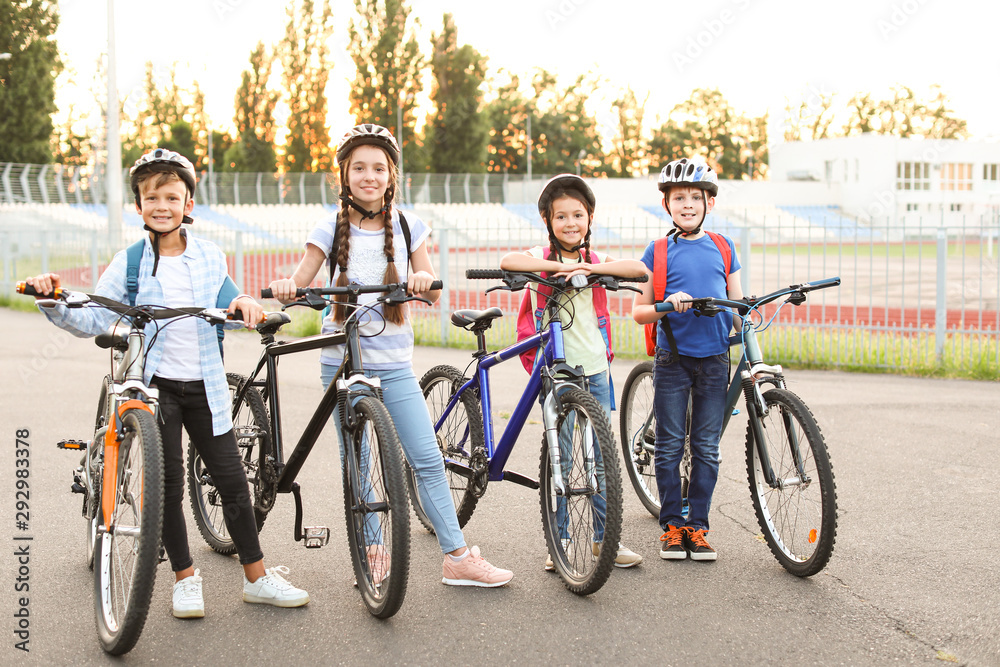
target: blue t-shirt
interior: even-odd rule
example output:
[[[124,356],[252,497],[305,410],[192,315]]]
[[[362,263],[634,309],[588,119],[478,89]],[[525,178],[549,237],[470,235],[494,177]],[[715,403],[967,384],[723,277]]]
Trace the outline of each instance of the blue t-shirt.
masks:
[[[668,244],[666,295],[681,291],[695,298],[711,297],[727,298],[727,274],[722,254],[712,238],[706,234],[697,240],[678,239],[675,243],[673,236]],[[692,357],[708,357],[728,351],[728,338],[732,323],[732,313],[727,311],[712,317],[697,317],[692,309],[682,314],[667,313],[679,354]],[[649,243],[641,259],[642,263],[652,272],[654,268],[654,243]],[[741,268],[733,241],[725,237],[731,252],[730,274]],[[662,327],[657,326],[657,346],[669,350],[670,346]],[[662,300],[665,295],[655,294],[654,301]]]

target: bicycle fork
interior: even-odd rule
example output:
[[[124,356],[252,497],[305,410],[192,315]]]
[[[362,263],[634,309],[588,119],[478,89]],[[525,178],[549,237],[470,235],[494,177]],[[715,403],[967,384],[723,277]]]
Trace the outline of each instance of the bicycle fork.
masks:
[[[556,496],[565,497],[569,495],[562,473],[561,450],[559,439],[558,416],[561,409],[561,403],[558,397],[559,390],[565,386],[577,387],[574,383],[552,381],[550,390],[546,394],[542,408],[542,417],[546,442],[548,448],[553,485]],[[594,437],[592,425],[588,420],[583,429],[582,440],[585,476],[587,481],[587,491],[597,494],[598,488],[596,457],[594,447]]]
[[[805,472],[797,436],[791,416],[782,410],[781,417],[788,440],[786,443],[795,465],[797,476],[784,479],[779,479],[773,470],[765,436],[763,419],[769,412],[760,387],[764,383],[770,383],[781,389],[785,388],[780,366],[768,366],[759,363],[750,371],[741,371],[741,382],[748,409],[751,428],[757,450],[758,458],[764,478],[770,487],[780,489],[795,486],[807,486],[811,481]],[[768,374],[760,377],[761,372]]]

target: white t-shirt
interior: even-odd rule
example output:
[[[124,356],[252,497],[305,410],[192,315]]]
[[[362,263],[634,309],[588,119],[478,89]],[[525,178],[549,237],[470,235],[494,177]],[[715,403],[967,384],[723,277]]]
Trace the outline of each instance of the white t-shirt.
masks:
[[[381,318],[382,305],[376,304],[373,312],[361,317],[359,331],[364,368],[374,370],[389,370],[409,367],[412,361],[413,349],[413,331],[408,318],[408,313],[404,307],[405,318],[403,325],[396,325]],[[367,285],[382,284],[387,264],[384,249],[384,230],[372,231],[361,230],[351,225],[350,250],[347,273],[350,282]],[[405,240],[399,221],[398,211],[394,208],[392,214],[394,260],[399,282],[405,282],[408,274],[408,260]],[[307,239],[307,244],[315,245],[328,256],[333,244],[336,214],[317,224]],[[429,227],[418,217],[409,211],[405,215],[410,232],[412,250],[418,249],[430,233]],[[321,363],[338,366],[343,361],[344,345],[322,348]],[[322,333],[328,333],[340,330],[341,326],[334,324],[332,312],[323,320]],[[373,304],[381,294],[363,294],[358,297],[358,304]],[[335,261],[331,284],[335,284],[340,272]]]
[[[158,337],[162,345],[162,356],[155,375],[168,379],[184,381],[191,381],[203,379],[199,355],[191,352],[191,347],[198,348],[197,318],[183,317],[160,321],[160,329]],[[182,256],[166,256],[160,255],[156,278],[160,283],[163,292],[164,306],[178,308],[193,307],[195,302],[190,270]]]
[[[578,290],[571,290],[559,299],[566,307],[562,314],[564,349],[567,363],[571,366],[581,365],[586,375],[591,375],[608,370],[607,349],[599,327],[593,303],[592,288]],[[548,258],[550,248],[538,246],[527,251],[533,257]],[[591,254],[597,256],[601,263],[607,262],[607,255],[591,250]],[[570,260],[563,257],[563,262],[568,265],[581,263],[582,259]],[[543,326],[549,321],[543,314]],[[532,303],[533,308],[538,306],[533,297]],[[569,329],[564,328],[569,324],[571,318],[572,324]]]

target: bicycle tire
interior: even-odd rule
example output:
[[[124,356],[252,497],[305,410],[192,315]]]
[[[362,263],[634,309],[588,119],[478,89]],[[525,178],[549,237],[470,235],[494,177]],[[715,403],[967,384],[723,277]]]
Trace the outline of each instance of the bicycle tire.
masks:
[[[658,518],[661,505],[655,471],[655,418],[652,413],[654,399],[653,376],[653,362],[645,361],[636,365],[628,376],[623,391],[620,412],[620,437],[626,471],[641,503],[653,517]],[[690,478],[691,462],[690,433],[693,405],[692,400],[689,396],[685,425],[685,446],[680,466],[681,495],[686,508]]]
[[[404,602],[408,579],[410,544],[409,512],[399,439],[389,413],[382,403],[371,397],[362,397],[355,405],[357,423],[351,431],[342,431],[352,438],[353,447],[345,447],[343,482],[348,543],[358,588],[365,605],[373,616],[380,618],[392,617]],[[356,488],[350,467],[355,469],[359,484]],[[353,458],[345,454],[353,449]]]
[[[622,514],[621,481],[612,429],[603,408],[590,393],[573,387],[560,394],[561,407],[557,416],[557,428],[563,442],[568,442],[570,451],[569,462],[565,461],[566,444],[560,444],[562,462],[561,470],[568,493],[565,502],[566,513],[565,530],[560,527],[559,498],[556,494],[549,449],[543,434],[539,471],[541,510],[543,531],[554,567],[569,590],[579,595],[593,594],[604,585],[613,570],[621,532]],[[591,439],[597,442],[604,463],[603,496],[606,501],[606,509],[603,544],[594,555],[594,511],[592,498],[595,494],[592,484],[588,483],[588,465],[585,460],[584,443]],[[597,488],[600,495],[601,481],[597,472]]]
[[[436,431],[436,440],[445,463],[445,471],[460,527],[464,527],[472,516],[479,499],[485,491],[488,482],[486,453],[480,403],[473,391],[465,391],[447,420]],[[454,392],[466,381],[459,369],[441,364],[429,370],[420,378],[420,384],[433,425],[438,422]],[[404,461],[407,481],[414,511],[423,526],[433,534],[434,530],[418,494],[415,474],[408,462]],[[481,466],[484,474],[473,480],[448,466],[449,462],[457,463],[467,469],[474,465]]]
[[[766,443],[771,465],[777,478],[784,481],[799,480],[788,434],[794,434],[802,459],[803,469],[810,480],[807,484],[785,484],[772,489],[765,480],[758,449],[755,442],[753,424],[748,424],[746,441],[748,478],[754,509],[765,540],[774,556],[785,569],[796,576],[805,577],[816,574],[826,566],[833,552],[836,534],[836,490],[831,462],[820,428],[811,412],[798,396],[788,390],[775,388],[763,393],[768,414],[760,420],[761,428],[767,439]],[[755,420],[755,409],[749,408],[748,413]]]
[[[155,417],[143,409],[129,409],[122,414],[121,419],[125,435],[119,447],[115,495],[114,512],[110,522],[103,521],[103,511],[99,509],[103,524],[112,526],[110,531],[99,534],[96,545],[94,574],[96,619],[99,639],[104,651],[113,655],[121,655],[132,649],[141,635],[147,616],[154,586],[162,526],[163,480],[162,444]]]
[[[94,552],[96,543],[101,482],[99,477],[101,456],[104,445],[103,440],[98,440],[97,435],[108,423],[108,416],[111,411],[110,402],[112,398],[112,379],[110,375],[106,375],[103,379],[95,420],[94,436],[81,462],[81,466],[86,466],[90,469],[83,471],[85,479],[90,480],[84,502],[83,516],[87,520],[86,553],[88,569],[93,570]]]
[[[263,482],[259,464],[270,454],[270,438],[267,413],[262,397],[256,388],[248,388],[239,404],[234,404],[238,389],[247,379],[240,374],[228,373],[227,378],[233,410],[233,427],[252,498],[259,497]],[[228,532],[222,502],[209,473],[203,463],[193,442],[189,441],[187,448],[189,500],[199,532],[210,547],[219,554],[228,555],[236,553],[236,546]],[[254,515],[258,533],[262,528],[267,515],[259,508],[260,503],[255,503]]]
[[[660,509],[660,502],[657,482],[655,477],[653,430],[655,426],[655,419],[652,415],[654,395],[652,379],[653,365],[650,360],[638,364],[632,369],[623,388],[620,411],[620,439],[626,472],[641,503],[651,515],[658,518]]]

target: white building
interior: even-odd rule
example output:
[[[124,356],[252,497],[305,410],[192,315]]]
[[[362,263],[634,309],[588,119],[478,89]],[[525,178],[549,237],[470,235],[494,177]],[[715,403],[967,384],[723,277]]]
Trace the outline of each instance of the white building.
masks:
[[[885,135],[865,134],[860,136],[778,144],[770,149],[770,174],[772,182],[815,182],[829,184],[839,195],[838,204],[845,213],[877,221],[939,223],[955,226],[963,221],[978,222],[984,215],[994,220],[1000,211],[1000,143],[980,141],[912,139]]]

